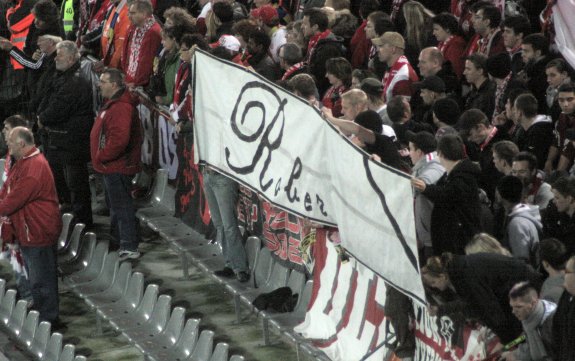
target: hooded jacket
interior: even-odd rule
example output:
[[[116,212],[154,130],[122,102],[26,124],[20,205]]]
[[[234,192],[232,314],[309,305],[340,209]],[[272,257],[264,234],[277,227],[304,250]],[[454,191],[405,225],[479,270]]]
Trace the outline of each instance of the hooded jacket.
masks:
[[[536,116],[535,120],[525,132],[523,146],[519,146],[521,151],[527,151],[533,154],[537,157],[537,169],[543,169],[545,165],[550,147],[553,143],[554,138],[553,125],[549,116],[540,114]]]
[[[539,248],[540,234],[542,234],[543,228],[538,206],[531,206],[524,204],[517,204],[508,215],[508,220],[506,230],[508,243],[514,257],[525,260],[528,263],[537,268],[539,264]]]
[[[457,164],[449,174],[445,173],[436,185],[428,185],[423,194],[435,204],[431,216],[431,233],[434,254],[439,255],[444,252],[450,252],[463,255],[466,243],[475,234],[480,231],[480,211],[479,192],[477,180],[480,173],[478,166],[468,159],[464,159]]]
[[[100,173],[106,174],[117,173],[129,175],[135,174],[141,170],[140,159],[141,155],[142,133],[139,116],[129,91],[123,90],[116,94],[104,104],[96,119],[90,135],[90,146],[93,169]]]

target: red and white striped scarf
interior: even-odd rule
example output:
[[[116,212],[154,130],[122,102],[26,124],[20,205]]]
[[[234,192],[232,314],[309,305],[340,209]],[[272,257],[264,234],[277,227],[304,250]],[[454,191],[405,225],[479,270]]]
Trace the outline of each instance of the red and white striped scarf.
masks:
[[[140,49],[145,35],[155,23],[155,18],[152,16],[145,21],[145,23],[140,27],[136,27],[132,37],[131,37],[129,46],[130,54],[128,61],[127,75],[131,77],[135,77],[138,69],[139,61]]]

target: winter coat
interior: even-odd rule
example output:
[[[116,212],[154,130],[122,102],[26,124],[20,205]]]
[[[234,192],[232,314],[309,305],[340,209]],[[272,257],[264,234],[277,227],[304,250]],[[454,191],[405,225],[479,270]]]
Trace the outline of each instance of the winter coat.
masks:
[[[575,297],[565,290],[559,301],[553,322],[554,360],[557,361],[575,361]]]
[[[524,142],[520,148],[520,151],[528,151],[537,157],[537,169],[543,169],[545,165],[550,147],[553,143],[554,138],[553,129],[554,128],[550,117],[546,115],[537,115],[534,121],[531,125],[525,132]]]
[[[308,64],[309,73],[315,77],[318,90],[321,98],[325,92],[330,86],[328,79],[325,77],[326,73],[325,63],[328,59],[338,57],[345,56],[346,52],[345,47],[343,43],[344,39],[335,35],[332,33],[325,38],[318,41],[314,49]]]
[[[95,171],[105,174],[117,173],[129,175],[135,174],[141,170],[140,162],[142,141],[142,131],[139,116],[129,90],[124,90],[107,101],[103,106],[97,117],[90,136],[90,144],[92,164]]]
[[[523,281],[529,281],[538,286],[540,282],[540,275],[531,267],[521,260],[499,254],[483,253],[479,253],[463,256],[455,256],[448,268],[449,278],[457,294],[463,298],[469,307],[469,311],[494,332],[500,339],[503,344],[509,343],[521,334],[522,328],[520,321],[512,314],[508,294],[511,288],[517,283]]]
[[[436,185],[428,185],[423,194],[435,204],[431,216],[431,234],[434,254],[439,255],[444,252],[450,252],[463,255],[465,245],[480,229],[480,205],[479,201],[477,179],[479,175],[479,168],[468,159],[464,159],[454,167],[449,174],[445,173]]]
[[[25,247],[37,247],[54,245],[59,237],[62,225],[59,208],[59,204],[52,172],[47,161],[37,148],[35,148],[21,159],[17,160],[10,170],[7,180],[0,192],[0,216],[8,216],[13,225],[14,232],[21,245]]]

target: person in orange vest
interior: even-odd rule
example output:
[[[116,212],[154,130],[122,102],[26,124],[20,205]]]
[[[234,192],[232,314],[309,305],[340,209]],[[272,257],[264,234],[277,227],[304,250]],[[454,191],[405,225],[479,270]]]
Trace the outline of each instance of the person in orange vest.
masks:
[[[34,0],[17,0],[14,6],[8,9],[6,15],[9,30],[11,34],[10,41],[18,50],[23,50],[30,27],[34,21],[34,16],[31,12],[35,2]],[[23,69],[23,66],[12,58],[11,57],[11,62],[14,69],[17,70]]]

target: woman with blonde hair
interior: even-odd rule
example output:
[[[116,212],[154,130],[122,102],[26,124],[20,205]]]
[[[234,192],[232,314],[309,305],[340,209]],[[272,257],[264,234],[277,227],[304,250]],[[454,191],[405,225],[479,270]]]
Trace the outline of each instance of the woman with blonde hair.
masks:
[[[465,247],[465,254],[484,253],[493,253],[511,257],[510,251],[503,247],[497,239],[486,233],[477,233]]]
[[[437,42],[433,34],[433,27],[432,20],[435,14],[425,7],[420,2],[414,1],[408,1],[403,5],[402,10],[403,16],[405,23],[404,37],[406,42],[406,56],[414,68],[417,66],[418,62],[419,52],[423,49],[430,46],[435,46]]]

